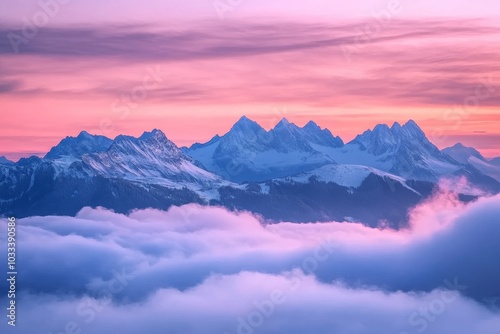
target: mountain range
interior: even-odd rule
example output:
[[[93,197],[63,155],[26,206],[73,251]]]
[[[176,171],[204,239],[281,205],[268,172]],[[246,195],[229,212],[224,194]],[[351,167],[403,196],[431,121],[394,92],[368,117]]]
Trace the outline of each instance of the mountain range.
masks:
[[[314,123],[310,122],[301,128],[283,118],[274,128],[268,132],[257,123],[243,116],[231,129],[228,133],[222,136],[216,136],[204,144],[195,144],[184,151],[194,159],[202,163],[208,170],[234,182],[259,181],[288,176],[336,162],[333,158],[314,148],[315,144],[333,148],[342,147],[344,142],[338,137],[334,137],[329,130],[323,130]]]
[[[396,228],[404,227],[408,209],[432,195],[441,179],[460,180],[465,177],[470,182],[449,182],[462,200],[467,201],[482,195],[500,193],[500,158],[487,160],[476,150],[459,144],[441,151],[428,140],[425,134],[414,121],[390,126],[382,124],[364,132],[348,143],[311,121],[301,128],[285,119],[268,131],[247,117],[241,117],[226,134],[214,136],[210,141],[179,148],[160,130],[145,132],[138,138],[122,135],[112,139],[82,131],[77,137],[66,137],[42,158],[37,157],[23,158],[16,163],[0,158],[0,215],[14,215],[18,217],[33,215],[73,215],[86,206],[102,206],[123,213],[142,208],[155,208],[166,209],[173,205],[192,203],[223,206],[232,210],[248,210],[259,214],[267,221],[359,221],[371,226],[386,225]]]
[[[482,156],[479,151],[471,147],[467,147],[460,143],[458,143],[453,146],[444,149],[443,152],[457,161],[465,165],[471,165],[483,173],[490,176],[494,178],[498,181],[500,181],[500,158],[491,159],[489,160]]]
[[[15,164],[14,163],[14,162],[8,159],[4,156],[0,156],[0,164],[9,165]]]

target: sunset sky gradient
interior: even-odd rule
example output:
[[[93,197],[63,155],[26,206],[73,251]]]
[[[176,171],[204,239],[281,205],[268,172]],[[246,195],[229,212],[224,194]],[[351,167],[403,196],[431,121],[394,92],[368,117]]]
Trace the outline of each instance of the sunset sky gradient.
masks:
[[[336,1],[283,1],[245,0],[221,13],[214,9],[214,1],[130,0],[117,2],[85,1],[62,1],[57,7],[49,7],[53,14],[38,31],[18,45],[18,54],[12,44],[12,34],[23,36],[21,29],[44,11],[38,1],[15,2],[0,0],[0,154],[15,159],[33,154],[43,154],[67,135],[75,136],[82,130],[111,137],[121,134],[139,135],[144,131],[160,127],[178,146],[207,141],[215,134],[223,134],[244,114],[269,129],[284,117],[301,126],[312,119],[346,141],[379,123],[405,122],[413,118],[440,149],[460,142],[477,148],[487,157],[500,156],[500,7],[497,0],[456,1],[404,0],[388,1],[364,0],[351,3]]]

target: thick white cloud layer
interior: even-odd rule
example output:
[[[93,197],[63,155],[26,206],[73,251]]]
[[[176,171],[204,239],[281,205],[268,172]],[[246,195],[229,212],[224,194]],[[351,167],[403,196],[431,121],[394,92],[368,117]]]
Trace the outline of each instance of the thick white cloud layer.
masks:
[[[404,231],[372,229],[358,224],[340,223],[263,225],[258,218],[248,213],[232,213],[220,208],[191,205],[171,208],[168,212],[144,210],[125,216],[102,209],[84,209],[75,217],[32,217],[18,221],[18,322],[14,332],[23,333],[230,333],[444,333],[498,333],[500,326],[500,264],[500,196],[482,199],[468,205],[461,204],[451,195],[442,193],[412,211],[411,229]],[[6,284],[1,282],[2,290],[7,291]],[[6,241],[2,233],[2,250]]]

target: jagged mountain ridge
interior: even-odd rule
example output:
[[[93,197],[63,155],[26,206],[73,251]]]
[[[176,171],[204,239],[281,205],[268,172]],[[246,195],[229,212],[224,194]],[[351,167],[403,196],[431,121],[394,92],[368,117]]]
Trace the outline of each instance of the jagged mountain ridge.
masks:
[[[4,156],[0,156],[0,164],[9,165],[15,164],[14,163],[14,162],[8,159]]]
[[[145,132],[138,138],[121,135],[116,138],[105,152],[85,154],[82,158],[83,168],[102,176],[158,183],[168,184],[175,188],[181,185],[188,186],[194,184],[211,188],[216,183],[222,182],[221,178],[197,166],[195,161],[184,153],[157,128],[150,132]]]
[[[71,137],[69,136],[62,140],[59,144],[55,146],[45,155],[44,159],[58,159],[67,156],[75,158],[80,158],[84,155],[90,153],[104,152],[110,147],[113,141],[105,136],[95,135],[90,135],[87,131],[83,131],[76,137]]]
[[[311,121],[305,126],[301,128],[285,119],[281,120],[273,129],[267,131],[256,122],[244,116],[223,136],[216,136],[204,144],[197,143],[184,151],[194,159],[197,160],[210,171],[234,182],[255,181],[260,181],[287,176],[336,162],[331,157],[314,149],[312,145],[322,142],[330,147],[339,147],[343,145],[343,141],[338,137],[334,137],[330,131],[321,128]]]
[[[391,126],[380,124],[358,136],[350,142],[344,145],[342,139],[333,136],[328,129],[323,130],[312,121],[301,128],[283,118],[270,132],[265,130],[257,123],[243,116],[224,136],[217,136],[205,144],[197,143],[184,150],[188,155],[201,162],[206,169],[234,182],[256,182],[285,177],[313,170],[333,163],[366,166],[405,178],[424,181],[436,182],[443,177],[451,177],[468,176],[480,182],[479,186],[494,190],[497,182],[471,164],[464,165],[441,151],[427,139],[426,135],[412,119],[401,126],[397,121]],[[488,184],[493,183],[493,188]]]
[[[469,158],[474,157],[482,161],[486,162],[487,160],[483,157],[479,151],[472,147],[468,147],[460,143],[458,143],[453,146],[445,148],[441,151],[445,154],[451,157],[457,161],[463,164],[469,163]]]
[[[441,152],[429,142],[416,123],[411,121],[401,126],[397,122],[391,127],[379,125],[346,144],[327,129],[322,129],[311,121],[301,128],[284,119],[268,132],[257,123],[243,116],[224,136],[216,136],[207,143],[180,149],[159,130],[146,132],[138,138],[121,135],[111,141],[82,132],[79,140],[65,139],[50,151],[66,153],[42,159],[35,157],[24,159],[13,165],[0,165],[0,215],[11,212],[20,217],[26,214],[76,214],[83,206],[104,206],[123,213],[138,208],[152,207],[164,209],[170,206],[191,203],[220,205],[232,209],[253,211],[268,219],[298,221],[358,220],[374,226],[382,219],[394,227],[404,221],[407,209],[430,195],[435,186],[426,175],[414,177],[416,168],[424,169],[432,178],[466,176],[478,185],[490,185],[493,192],[500,190],[497,182],[486,176],[469,164],[463,164]],[[262,179],[250,179],[251,183],[235,184],[212,170],[220,161],[231,164],[233,175],[243,174],[242,181],[247,181],[245,173],[263,173]],[[429,161],[451,165],[449,173],[440,170],[432,174],[433,165]],[[456,188],[467,200],[483,193]],[[203,153],[206,159],[195,160],[192,150]],[[96,141],[107,143],[105,148]],[[79,144],[82,137],[86,145]]]
[[[368,130],[346,145],[345,149],[359,152],[357,159],[348,155],[342,156],[343,150],[334,154],[340,161],[367,165],[406,178],[436,182],[443,175],[451,175],[461,168],[455,160],[444,154],[428,140],[425,134],[415,122],[411,120],[402,125],[396,122],[390,127],[384,124],[378,125],[372,130]]]
[[[471,165],[482,173],[486,175],[490,176],[500,182],[500,163],[495,164],[495,159],[488,160],[478,151],[472,147],[468,147],[460,143],[458,143],[453,146],[443,149],[442,152],[456,160],[465,165]],[[496,158],[500,160],[500,158]]]

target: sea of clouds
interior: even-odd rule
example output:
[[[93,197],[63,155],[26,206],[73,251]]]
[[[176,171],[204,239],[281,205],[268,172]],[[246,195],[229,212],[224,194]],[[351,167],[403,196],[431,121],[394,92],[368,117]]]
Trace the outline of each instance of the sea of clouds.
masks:
[[[193,205],[174,207],[167,211],[141,210],[124,216],[104,209],[85,208],[75,217],[32,217],[18,220],[18,260],[17,327],[9,328],[6,319],[0,323],[0,329],[9,333],[97,334],[176,333],[180,334],[323,333],[358,334],[463,333],[500,334],[500,196],[482,198],[473,203],[463,204],[450,193],[442,192],[410,211],[410,228],[406,230],[375,229],[352,223],[263,224],[261,218],[246,212],[230,212],[222,208]],[[3,232],[0,239],[2,251],[6,248],[6,238]],[[1,302],[6,307],[9,300],[2,293]],[[1,291],[7,291],[7,282],[1,282]],[[6,230],[6,219],[0,228]]]

